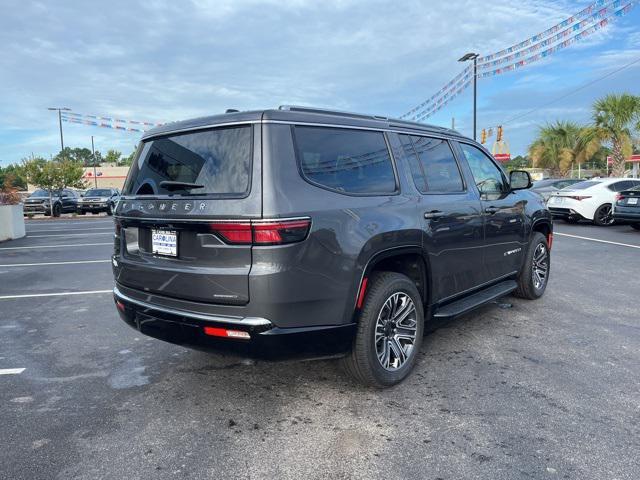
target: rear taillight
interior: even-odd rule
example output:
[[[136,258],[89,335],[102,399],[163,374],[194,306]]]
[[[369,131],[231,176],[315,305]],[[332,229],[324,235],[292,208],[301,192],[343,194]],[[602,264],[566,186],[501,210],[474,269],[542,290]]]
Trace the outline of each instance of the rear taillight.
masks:
[[[616,193],[615,199],[616,201],[620,201],[626,198],[625,197],[623,194],[619,193],[617,195]]]
[[[118,220],[114,220],[115,232],[114,232],[116,237],[120,237],[121,231],[121,224]]]
[[[567,197],[579,201],[591,198],[591,196],[569,196]]]
[[[277,245],[293,243],[304,240],[308,234],[311,223],[311,219],[292,219],[288,220],[258,220],[246,222],[223,221],[210,224],[210,229],[224,241],[229,244],[258,245]]]

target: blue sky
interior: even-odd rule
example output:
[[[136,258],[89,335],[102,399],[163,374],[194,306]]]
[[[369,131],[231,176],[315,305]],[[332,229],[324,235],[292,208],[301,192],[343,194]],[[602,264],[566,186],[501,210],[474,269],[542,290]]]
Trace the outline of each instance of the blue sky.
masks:
[[[587,6],[590,2],[527,0],[519,2],[496,0],[489,2],[466,1],[274,0],[161,1],[49,2],[3,0],[0,10],[0,93],[0,165],[15,162],[31,154],[48,157],[59,150],[57,119],[47,106],[67,106],[78,112],[152,121],[169,121],[221,112],[227,108],[250,109],[274,107],[283,104],[301,104],[394,116],[398,116],[430,96],[463,68],[456,60],[468,50],[489,54],[540,32]],[[640,57],[640,5],[629,14],[584,41],[519,71],[479,81],[479,128],[500,124]],[[503,126],[513,154],[524,153],[538,126],[560,118],[588,122],[592,100],[612,91],[640,94],[640,63],[569,97]],[[66,146],[90,148],[90,136],[94,134],[97,150],[116,148],[128,154],[138,141],[139,135],[80,125],[63,124]],[[428,121],[447,126],[455,116],[457,129],[471,136],[471,88]]]

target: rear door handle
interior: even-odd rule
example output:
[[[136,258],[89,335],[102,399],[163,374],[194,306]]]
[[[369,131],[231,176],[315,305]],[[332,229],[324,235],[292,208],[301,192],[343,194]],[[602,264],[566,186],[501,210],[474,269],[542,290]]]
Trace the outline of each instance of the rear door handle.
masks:
[[[497,207],[491,206],[484,208],[485,213],[491,214],[492,215],[498,212],[499,210],[499,208]]]
[[[441,217],[445,215],[445,213],[441,211],[437,210],[433,210],[429,212],[426,212],[424,215],[425,220],[426,219],[436,219]]]

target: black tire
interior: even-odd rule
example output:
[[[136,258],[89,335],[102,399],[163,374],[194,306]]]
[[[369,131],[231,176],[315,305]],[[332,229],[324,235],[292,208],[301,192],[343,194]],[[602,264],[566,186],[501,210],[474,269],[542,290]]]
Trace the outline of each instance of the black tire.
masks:
[[[575,217],[566,217],[564,220],[565,222],[570,224],[574,224],[578,223],[579,219]]]
[[[53,217],[60,217],[61,213],[61,205],[59,204],[54,204],[52,212]]]
[[[593,223],[598,226],[609,226],[614,223],[614,219],[612,215],[612,204],[602,204],[596,211],[594,215]]]
[[[630,225],[633,229],[638,230],[640,230],[640,223],[631,223]]]
[[[551,264],[550,259],[550,252],[548,246],[547,239],[541,232],[533,232],[530,242],[525,255],[524,264],[517,279],[518,287],[514,293],[514,295],[521,298],[533,300],[541,297],[546,289],[549,277]],[[541,264],[539,260],[534,263],[534,257],[538,257],[541,248],[543,250],[546,262],[546,273],[541,284],[537,283],[540,276]],[[534,264],[538,269],[538,279],[534,273]]]
[[[341,360],[345,369],[353,378],[367,386],[382,388],[393,386],[403,380],[412,370],[422,343],[424,328],[424,314],[422,300],[416,286],[407,276],[393,272],[376,272],[369,277],[364,304],[358,315],[358,326],[351,353]],[[415,327],[410,327],[406,330],[415,328],[415,338],[411,347],[409,342],[404,344],[400,341],[387,338],[385,331],[392,334],[397,332],[395,322],[387,321],[383,328],[378,325],[379,316],[382,324],[385,312],[391,313],[387,306],[390,300],[393,305],[394,298],[405,300],[409,298],[416,310],[400,322],[409,321],[407,325],[415,323]],[[383,365],[377,354],[378,342],[386,352],[385,358],[395,357],[399,366],[389,364],[387,369]],[[395,353],[399,345],[404,345],[409,353],[403,363]],[[404,304],[408,310],[412,307],[407,300]],[[376,341],[376,330],[378,330],[380,340]],[[403,354],[408,352],[401,346]]]
[[[110,203],[107,207],[107,208],[106,212],[108,216],[112,216],[113,214],[114,207],[113,204]]]

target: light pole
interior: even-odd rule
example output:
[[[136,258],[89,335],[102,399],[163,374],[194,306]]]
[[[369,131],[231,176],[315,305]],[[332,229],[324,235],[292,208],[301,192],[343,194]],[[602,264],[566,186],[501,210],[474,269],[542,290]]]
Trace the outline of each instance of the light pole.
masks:
[[[69,111],[72,109],[65,107],[48,107],[48,110],[53,111],[57,111],[58,113],[59,125],[60,136],[61,146],[61,151],[62,157],[64,160],[64,149],[63,134],[61,118],[61,111]]]
[[[471,52],[466,54],[457,61],[461,62],[465,62],[473,59],[473,139],[476,140],[476,132],[477,110],[477,59],[480,54]]]
[[[97,188],[97,178],[96,165],[96,161],[94,145],[94,137],[92,134],[91,139],[92,149],[93,161],[93,165],[94,183],[96,190]]]

